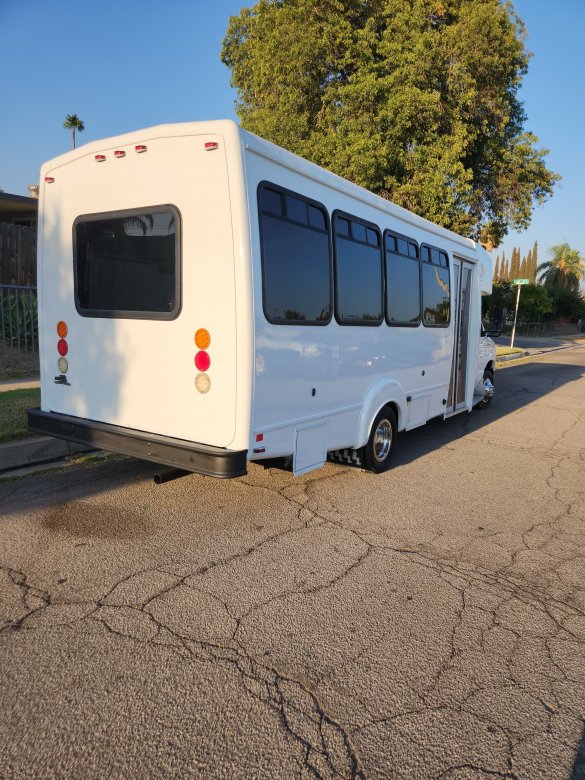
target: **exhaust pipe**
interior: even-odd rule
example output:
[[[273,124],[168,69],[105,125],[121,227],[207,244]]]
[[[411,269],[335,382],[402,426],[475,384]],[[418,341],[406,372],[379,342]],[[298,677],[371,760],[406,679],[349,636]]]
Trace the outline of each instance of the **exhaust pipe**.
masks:
[[[192,472],[179,469],[173,469],[168,471],[160,473],[156,473],[154,476],[154,480],[155,484],[160,485],[165,483],[191,474]]]

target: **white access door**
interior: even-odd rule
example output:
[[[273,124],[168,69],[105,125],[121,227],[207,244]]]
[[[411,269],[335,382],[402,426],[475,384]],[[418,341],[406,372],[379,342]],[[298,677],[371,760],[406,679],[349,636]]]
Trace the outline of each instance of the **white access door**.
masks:
[[[453,260],[453,292],[454,339],[451,374],[447,404],[446,415],[452,414],[465,408],[465,402],[467,386],[467,373],[469,354],[469,335],[473,264],[456,257]]]

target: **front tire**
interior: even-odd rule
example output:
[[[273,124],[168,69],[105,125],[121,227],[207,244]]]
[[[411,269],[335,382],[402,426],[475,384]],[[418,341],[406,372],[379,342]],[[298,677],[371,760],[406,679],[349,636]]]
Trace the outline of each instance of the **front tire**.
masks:
[[[482,399],[476,404],[475,408],[480,410],[484,410],[488,408],[492,400],[493,396],[486,393]],[[484,371],[483,380],[485,382],[487,378],[495,386],[495,375],[493,369],[487,369]]]
[[[364,468],[374,473],[382,473],[388,470],[391,464],[391,457],[395,444],[397,432],[397,425],[395,413],[390,407],[384,407],[377,415],[372,426],[367,444],[362,449],[362,461]]]

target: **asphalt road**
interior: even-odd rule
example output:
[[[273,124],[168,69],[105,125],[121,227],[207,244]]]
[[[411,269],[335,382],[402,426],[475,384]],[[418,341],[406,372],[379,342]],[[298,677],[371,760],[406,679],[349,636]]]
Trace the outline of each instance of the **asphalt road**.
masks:
[[[252,467],[247,477],[226,483],[197,475],[155,487],[150,465],[121,458],[0,484],[0,777],[5,778],[450,778],[570,779],[585,778],[585,377],[585,347],[576,347],[498,372],[496,399],[489,410],[436,422],[401,436],[393,470],[378,477],[332,464],[299,480],[283,472]]]

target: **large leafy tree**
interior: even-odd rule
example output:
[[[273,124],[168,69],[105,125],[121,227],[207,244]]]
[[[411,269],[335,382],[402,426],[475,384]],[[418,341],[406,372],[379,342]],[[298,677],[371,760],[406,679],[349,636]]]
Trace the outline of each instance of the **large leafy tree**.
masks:
[[[65,129],[70,129],[72,134],[72,146],[74,150],[76,147],[76,131],[81,132],[85,130],[84,122],[75,114],[67,114],[63,125]]]
[[[524,27],[508,0],[261,0],[230,20],[221,55],[237,91],[237,112],[244,127],[453,230],[482,240],[487,246],[496,246],[509,229],[527,228],[534,206],[551,195],[557,177],[545,164],[546,150],[537,148],[538,139],[525,129],[526,117],[517,92],[528,65]]]
[[[559,287],[578,292],[580,282],[585,276],[585,259],[581,257],[578,251],[572,249],[567,242],[551,247],[548,251],[551,260],[538,265],[539,281],[548,287]]]

